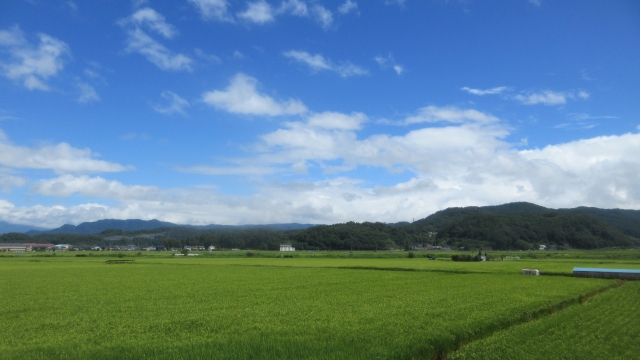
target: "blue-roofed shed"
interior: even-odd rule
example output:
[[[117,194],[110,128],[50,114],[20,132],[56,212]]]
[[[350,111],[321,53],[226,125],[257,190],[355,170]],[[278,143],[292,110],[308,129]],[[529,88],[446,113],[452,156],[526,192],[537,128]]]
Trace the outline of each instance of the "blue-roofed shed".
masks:
[[[573,270],[574,277],[599,278],[613,279],[636,280],[640,280],[640,270],[632,269],[618,269],[596,268],[581,268],[575,267]]]

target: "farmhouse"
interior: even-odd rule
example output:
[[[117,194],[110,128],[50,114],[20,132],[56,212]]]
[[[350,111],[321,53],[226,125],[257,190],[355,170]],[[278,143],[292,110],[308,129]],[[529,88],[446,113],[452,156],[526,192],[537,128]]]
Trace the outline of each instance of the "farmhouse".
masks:
[[[573,270],[574,277],[597,278],[613,279],[636,280],[640,280],[640,270],[634,269],[618,269],[596,268],[581,268],[575,267]]]
[[[290,244],[281,244],[280,247],[280,251],[295,251],[295,248]]]

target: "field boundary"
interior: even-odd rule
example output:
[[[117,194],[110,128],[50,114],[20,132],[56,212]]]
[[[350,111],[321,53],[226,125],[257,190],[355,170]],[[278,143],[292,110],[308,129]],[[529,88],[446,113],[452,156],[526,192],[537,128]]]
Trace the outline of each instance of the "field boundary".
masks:
[[[478,271],[451,270],[437,269],[420,269],[412,268],[390,267],[360,266],[302,266],[296,265],[292,266],[288,265],[276,265],[254,264],[225,264],[225,266],[235,266],[258,267],[285,268],[317,269],[332,269],[355,270],[391,271],[404,272],[430,272],[439,273],[458,274],[462,275],[469,274],[492,274],[492,272]]]
[[[441,352],[432,358],[434,360],[446,360],[449,354],[453,353],[464,346],[476,341],[482,340],[489,337],[498,332],[507,330],[513,327],[546,317],[556,312],[584,303],[593,297],[608,291],[622,286],[628,282],[624,280],[621,280],[598,289],[589,292],[580,296],[562,301],[556,304],[549,305],[547,308],[543,308],[524,315],[518,319],[504,327],[493,329],[482,333],[482,335],[472,339],[468,339],[465,341],[456,342],[453,349]]]

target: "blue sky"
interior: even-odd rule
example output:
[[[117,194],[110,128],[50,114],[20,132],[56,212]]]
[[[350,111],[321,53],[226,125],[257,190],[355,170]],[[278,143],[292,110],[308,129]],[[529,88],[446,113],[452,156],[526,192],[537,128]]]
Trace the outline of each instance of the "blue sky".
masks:
[[[331,223],[350,221],[410,221],[451,206],[490,205],[525,200],[553,208],[581,206],[640,209],[640,4],[636,1],[557,1],[543,0],[487,1],[461,0],[291,0],[77,1],[10,0],[0,3],[0,221],[52,227],[107,218],[157,219],[190,224]]]

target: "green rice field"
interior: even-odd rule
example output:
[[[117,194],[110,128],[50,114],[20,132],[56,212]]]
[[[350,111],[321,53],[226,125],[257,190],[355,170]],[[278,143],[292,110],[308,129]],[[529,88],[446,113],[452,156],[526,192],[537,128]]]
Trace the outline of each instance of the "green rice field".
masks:
[[[547,258],[469,263],[406,257],[406,253],[390,255],[353,253],[331,255],[296,253],[294,258],[278,258],[279,254],[263,252],[248,259],[244,252],[203,254],[197,257],[173,257],[167,252],[147,253],[122,258],[136,261],[132,264],[105,264],[107,259],[120,259],[116,254],[96,253],[89,257],[71,253],[0,256],[0,359],[202,359],[360,359],[507,358],[604,358],[590,355],[630,358],[639,353],[640,323],[640,282],[570,277],[573,266],[640,268],[639,250],[607,253],[579,252]],[[521,276],[522,268],[538,268],[544,276]]]

